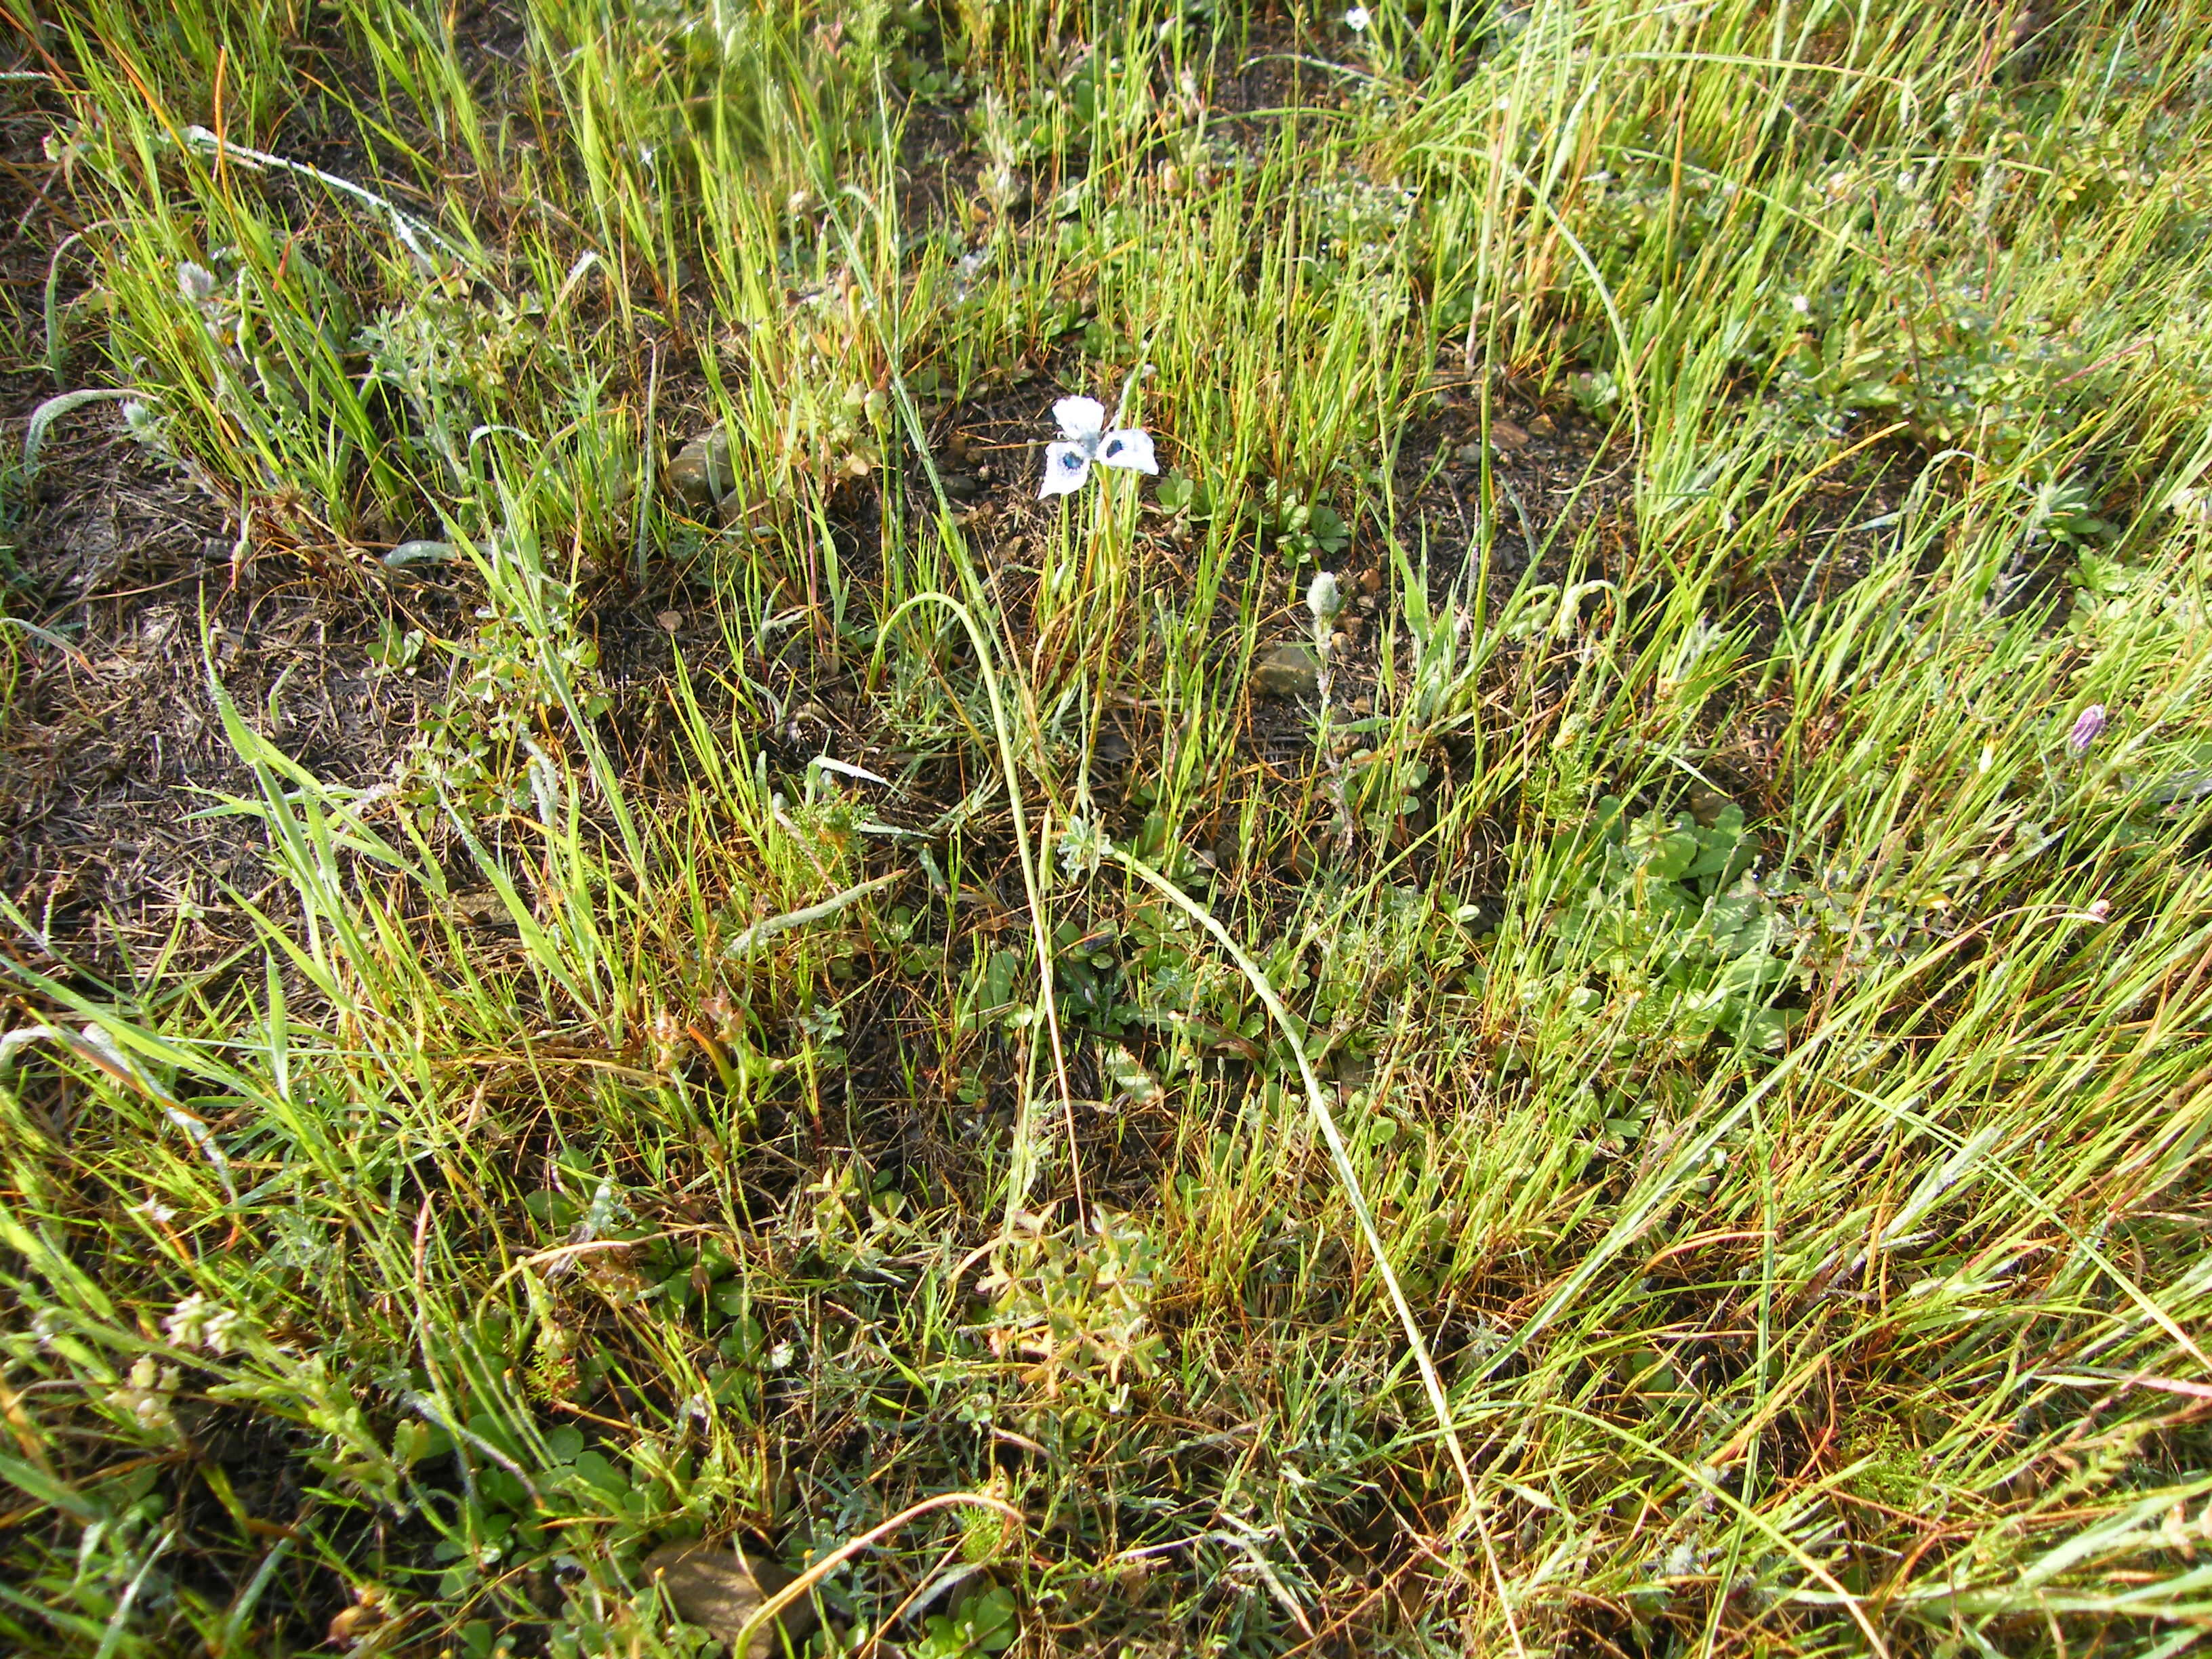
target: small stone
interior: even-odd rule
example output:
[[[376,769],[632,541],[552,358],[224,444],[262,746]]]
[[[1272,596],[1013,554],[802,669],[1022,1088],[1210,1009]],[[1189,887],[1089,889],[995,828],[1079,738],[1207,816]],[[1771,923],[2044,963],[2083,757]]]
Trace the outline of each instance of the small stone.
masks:
[[[1732,803],[1727,796],[1703,784],[1693,784],[1689,791],[1686,801],[1694,820],[1703,827],[1711,828],[1718,822],[1721,815]]]
[[[685,505],[697,511],[712,507],[734,489],[734,477],[730,461],[730,441],[726,433],[718,427],[686,442],[670,463],[665,474],[670,486]]]
[[[1319,661],[1312,647],[1302,644],[1285,643],[1272,647],[1255,661],[1248,683],[1254,695],[1268,697],[1297,697],[1315,695],[1318,690]]]
[[[1364,595],[1372,596],[1378,592],[1382,581],[1382,574],[1378,567],[1371,567],[1359,574],[1358,580],[1358,585]]]
[[[982,492],[982,483],[979,477],[959,473],[951,473],[943,476],[941,481],[946,497],[955,501],[967,501],[975,500]]]
[[[767,1599],[792,1583],[795,1576],[771,1560],[739,1551],[732,1545],[696,1542],[665,1545],[648,1556],[643,1565],[643,1577],[649,1583],[658,1577],[680,1619],[708,1630],[726,1644],[732,1644]],[[811,1601],[804,1599],[787,1609],[749,1643],[743,1659],[765,1659],[783,1648],[776,1638],[778,1626],[795,1650],[801,1647],[817,1623]]]
[[[683,625],[684,615],[680,611],[665,610],[656,613],[655,621],[661,629],[671,633],[677,631]]]
[[[1556,422],[1549,414],[1540,412],[1532,418],[1528,424],[1528,432],[1536,436],[1547,438],[1556,434],[1558,429]]]
[[[1349,1088],[1359,1088],[1371,1080],[1376,1069],[1376,1063],[1372,1054],[1346,1048],[1339,1050],[1334,1056],[1334,1080]]]
[[[1500,419],[1492,419],[1489,428],[1489,438],[1493,447],[1504,453],[1513,453],[1527,447],[1531,441],[1529,432],[1512,422]]]
[[[453,562],[455,552],[451,544],[443,540],[416,539],[399,543],[383,556],[382,562],[387,568],[398,569],[416,565],[435,565]]]
[[[517,925],[503,898],[495,890],[487,888],[473,891],[453,894],[449,900],[450,911],[454,919],[465,924],[493,930],[512,933],[517,931]]]

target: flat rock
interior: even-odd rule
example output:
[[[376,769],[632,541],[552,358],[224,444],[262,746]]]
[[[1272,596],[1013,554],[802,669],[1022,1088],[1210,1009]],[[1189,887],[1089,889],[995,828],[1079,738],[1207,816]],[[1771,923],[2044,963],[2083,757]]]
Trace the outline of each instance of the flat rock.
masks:
[[[642,1566],[646,1580],[659,1577],[680,1619],[707,1629],[726,1644],[731,1644],[768,1598],[793,1582],[795,1576],[769,1559],[738,1550],[733,1544],[693,1541],[663,1546],[647,1557]],[[775,1621],[796,1649],[815,1630],[817,1620],[810,1598],[787,1607]],[[744,1659],[765,1659],[782,1650],[773,1628],[763,1628],[748,1645]]]
[[[1302,697],[1315,695],[1318,690],[1319,659],[1312,647],[1297,643],[1283,643],[1273,647],[1256,659],[1248,682],[1253,695],[1267,697]]]
[[[686,442],[669,464],[666,471],[667,483],[682,501],[696,511],[712,508],[734,489],[734,476],[731,464],[729,435],[719,426]]]

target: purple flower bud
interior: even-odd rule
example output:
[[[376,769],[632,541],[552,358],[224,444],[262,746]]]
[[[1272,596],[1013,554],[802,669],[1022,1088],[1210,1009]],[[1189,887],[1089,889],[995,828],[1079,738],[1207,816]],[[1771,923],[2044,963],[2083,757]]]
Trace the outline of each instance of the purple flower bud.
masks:
[[[2084,709],[2075,720],[2067,739],[2068,749],[2077,757],[2085,754],[2106,729],[2107,723],[2107,711],[2102,704],[2093,704]]]

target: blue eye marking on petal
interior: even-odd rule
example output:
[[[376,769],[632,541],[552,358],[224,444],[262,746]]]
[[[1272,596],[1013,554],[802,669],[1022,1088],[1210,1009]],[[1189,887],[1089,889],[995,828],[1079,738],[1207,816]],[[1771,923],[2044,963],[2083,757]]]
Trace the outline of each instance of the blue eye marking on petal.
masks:
[[[1124,441],[1118,434],[1108,440],[1101,453],[1103,459],[1110,459],[1124,447]]]
[[[1083,459],[1079,454],[1069,453],[1060,456],[1060,463],[1064,470],[1070,471],[1079,471],[1083,465]]]

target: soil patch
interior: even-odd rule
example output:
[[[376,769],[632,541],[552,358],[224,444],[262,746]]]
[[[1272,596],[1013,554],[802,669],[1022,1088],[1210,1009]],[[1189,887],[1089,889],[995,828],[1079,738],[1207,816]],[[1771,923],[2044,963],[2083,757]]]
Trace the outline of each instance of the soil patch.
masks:
[[[31,924],[31,938],[10,942],[39,969],[121,973],[167,945],[202,961],[245,941],[248,933],[230,895],[253,896],[268,883],[252,819],[206,814],[221,793],[251,793],[252,781],[223,732],[213,691],[217,680],[258,727],[303,764],[336,783],[365,787],[380,780],[421,714],[426,687],[379,672],[372,659],[379,618],[354,597],[303,577],[293,561],[253,556],[218,502],[121,435],[112,411],[81,415],[76,431],[51,450],[36,501],[15,537],[13,613],[49,635],[23,643],[0,740],[0,890]]]

